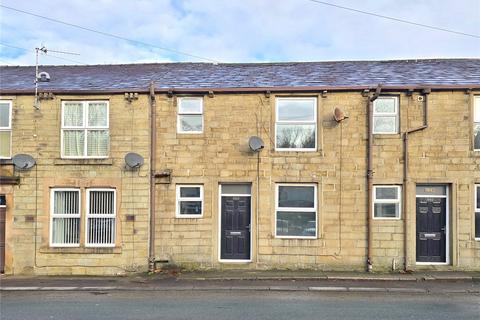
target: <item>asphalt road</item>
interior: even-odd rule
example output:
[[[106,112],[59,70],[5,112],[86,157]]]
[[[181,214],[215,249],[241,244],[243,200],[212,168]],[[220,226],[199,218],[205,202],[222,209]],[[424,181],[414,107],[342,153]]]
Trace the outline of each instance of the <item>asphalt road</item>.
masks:
[[[38,320],[67,319],[71,320],[104,319],[199,319],[203,320],[230,319],[272,319],[276,320],[325,319],[430,319],[434,320],[453,319],[480,319],[480,295],[468,294],[398,294],[302,292],[265,292],[241,290],[228,292],[202,291],[123,291],[101,292],[1,292],[0,319],[5,320]]]

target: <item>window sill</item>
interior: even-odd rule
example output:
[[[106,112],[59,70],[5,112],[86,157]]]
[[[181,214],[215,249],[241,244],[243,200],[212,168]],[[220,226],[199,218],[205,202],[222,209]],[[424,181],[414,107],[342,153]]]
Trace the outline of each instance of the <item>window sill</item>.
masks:
[[[69,158],[71,159],[63,158],[56,158],[58,159],[54,159],[54,165],[113,165],[113,159],[107,159],[103,158],[99,159],[95,159],[75,158]]]
[[[272,149],[271,151],[271,155],[274,156],[295,156],[295,157],[301,154],[301,155],[310,156],[315,156],[315,157],[319,156],[323,156],[323,151],[322,149],[314,150],[288,150],[276,149]]]
[[[13,165],[13,162],[11,158],[0,158],[0,165]],[[480,152],[479,153],[480,155]]]
[[[401,138],[401,134],[399,133],[374,133],[373,136],[374,139],[397,139]]]
[[[205,138],[205,133],[203,132],[177,132],[177,138],[181,139],[184,138],[202,139]]]
[[[122,251],[120,247],[99,247],[95,248],[89,247],[45,247],[40,249],[40,253],[49,254],[121,254]]]
[[[317,240],[320,239],[316,236],[312,237],[313,236],[274,236],[275,239],[288,240]]]

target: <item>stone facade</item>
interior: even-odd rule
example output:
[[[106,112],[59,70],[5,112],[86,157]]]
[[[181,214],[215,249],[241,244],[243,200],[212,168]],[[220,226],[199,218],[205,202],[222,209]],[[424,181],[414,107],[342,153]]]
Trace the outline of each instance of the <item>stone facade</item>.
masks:
[[[2,161],[1,170],[5,173],[21,177],[19,185],[8,186],[0,185],[0,194],[7,194],[6,263],[6,274],[85,275],[119,274],[146,270],[148,254],[149,194],[148,159],[149,149],[149,104],[146,96],[142,96],[137,100],[128,103],[122,95],[68,96],[57,95],[53,100],[41,100],[39,111],[34,109],[34,96],[2,96],[1,100],[12,100],[13,113],[12,130],[12,155],[22,153],[32,155],[38,164],[30,170],[22,171],[15,170],[10,161]],[[110,124],[110,153],[107,159],[78,160],[61,158],[60,132],[61,128],[61,102],[68,100],[109,100]],[[93,187],[115,188],[117,200],[116,241],[114,248],[85,248],[85,241],[85,190]],[[54,248],[49,246],[50,210],[50,188],[81,188],[81,236],[80,247],[70,248]],[[133,150],[146,158],[146,164],[138,170],[125,170],[124,155]],[[127,219],[127,215],[135,218]]]
[[[273,94],[268,98],[263,94],[218,94],[213,97],[204,96],[204,133],[197,135],[178,134],[176,128],[176,98],[158,97],[158,144],[157,155],[163,169],[172,169],[172,183],[156,185],[156,200],[158,204],[156,232],[156,251],[159,259],[194,268],[231,268],[232,264],[219,262],[219,184],[224,183],[251,183],[252,189],[252,261],[244,264],[233,264],[234,268],[307,268],[345,270],[364,270],[367,252],[366,151],[367,127],[367,99],[358,92],[328,93],[325,98],[318,94]],[[480,182],[480,153],[472,151],[472,96],[462,91],[445,91],[429,94],[429,128],[411,135],[409,149],[410,166],[407,193],[410,200],[407,210],[408,269],[435,268],[441,270],[478,270],[480,266],[480,242],[474,239],[474,184]],[[415,185],[422,184],[446,184],[449,188],[449,207],[447,211],[450,220],[448,265],[424,266],[415,264]],[[318,187],[318,239],[280,239],[275,236],[275,187],[276,183],[315,183]],[[318,102],[318,150],[314,152],[275,152],[275,98],[281,96],[315,96]],[[372,220],[372,259],[374,270],[387,270],[404,267],[404,216],[397,220]],[[373,185],[403,185],[403,142],[401,133],[392,135],[373,135]],[[175,219],[175,185],[185,183],[204,184],[205,217],[198,219]],[[400,133],[422,125],[423,105],[418,93],[408,96],[403,92],[388,92],[399,97],[400,103]],[[257,166],[257,155],[248,149],[247,142],[251,135],[261,136],[266,146],[260,153]],[[340,107],[350,117],[339,125],[332,118],[334,107]]]
[[[177,134],[177,95],[156,94],[157,128],[157,172],[171,169],[171,177],[156,178],[155,191],[156,210],[155,253],[159,268],[164,261],[188,268],[310,268],[324,270],[364,270],[367,257],[367,98],[358,91],[333,92],[260,94],[246,93],[217,93],[203,96],[204,129],[202,134]],[[57,96],[52,100],[42,101],[39,112],[33,109],[33,96],[4,96],[0,99],[13,101],[13,154],[30,153],[37,161],[37,166],[32,170],[13,173],[21,178],[18,186],[0,186],[0,193],[7,194],[7,255],[6,272],[16,274],[116,274],[145,271],[148,265],[149,201],[149,103],[147,94],[139,94],[138,100],[128,102],[123,95],[81,96]],[[480,241],[475,241],[474,200],[474,185],[480,183],[480,153],[473,151],[472,132],[473,95],[463,90],[451,91],[433,91],[428,96],[428,128],[409,135],[409,180],[406,186],[403,182],[403,149],[402,132],[422,125],[423,105],[418,92],[408,95],[403,91],[385,93],[398,97],[400,108],[399,134],[373,136],[373,185],[397,185],[405,188],[408,199],[407,216],[389,220],[372,219],[372,260],[374,272],[404,268],[404,232],[407,232],[408,269],[480,270]],[[50,248],[48,240],[49,220],[49,188],[60,186],[86,188],[93,186],[112,187],[117,190],[117,242],[115,248]],[[60,106],[63,99],[106,100],[110,101],[110,156],[103,160],[69,160],[60,158]],[[448,186],[448,263],[444,265],[419,265],[415,263],[416,219],[415,190],[416,184],[443,184]],[[249,183],[252,191],[251,261],[243,263],[219,262],[219,186],[223,183]],[[317,185],[317,237],[313,239],[283,239],[275,237],[275,189],[277,183],[309,183]],[[317,97],[317,150],[312,152],[275,151],[275,102],[277,97]],[[175,218],[177,184],[204,185],[203,214],[202,218]],[[139,171],[125,170],[123,157],[131,150],[140,154],[147,160]],[[265,143],[265,148],[257,154],[248,149],[248,138],[259,135]],[[335,122],[332,115],[336,107],[342,109],[349,118],[340,123]],[[2,164],[1,171],[13,174],[11,164]],[[133,215],[135,221],[126,218]]]

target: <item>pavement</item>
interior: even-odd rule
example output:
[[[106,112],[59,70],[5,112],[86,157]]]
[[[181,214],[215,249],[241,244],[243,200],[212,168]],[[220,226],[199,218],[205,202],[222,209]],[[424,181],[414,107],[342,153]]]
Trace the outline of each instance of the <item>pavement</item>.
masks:
[[[480,294],[480,272],[428,272],[403,274],[399,273],[384,273],[321,272],[310,270],[288,271],[271,270],[267,271],[253,270],[235,270],[213,271],[183,272],[176,270],[152,274],[139,274],[128,276],[106,277],[87,276],[77,277],[54,276],[48,277],[0,276],[0,291],[94,291],[98,292],[123,291],[273,291],[344,292],[413,293],[422,294],[449,293]]]

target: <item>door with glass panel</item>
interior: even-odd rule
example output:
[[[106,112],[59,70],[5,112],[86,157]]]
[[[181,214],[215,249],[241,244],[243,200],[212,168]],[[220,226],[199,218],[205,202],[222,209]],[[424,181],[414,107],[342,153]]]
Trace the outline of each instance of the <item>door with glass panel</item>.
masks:
[[[221,184],[220,189],[220,260],[231,260],[249,261],[251,258],[251,184]]]

